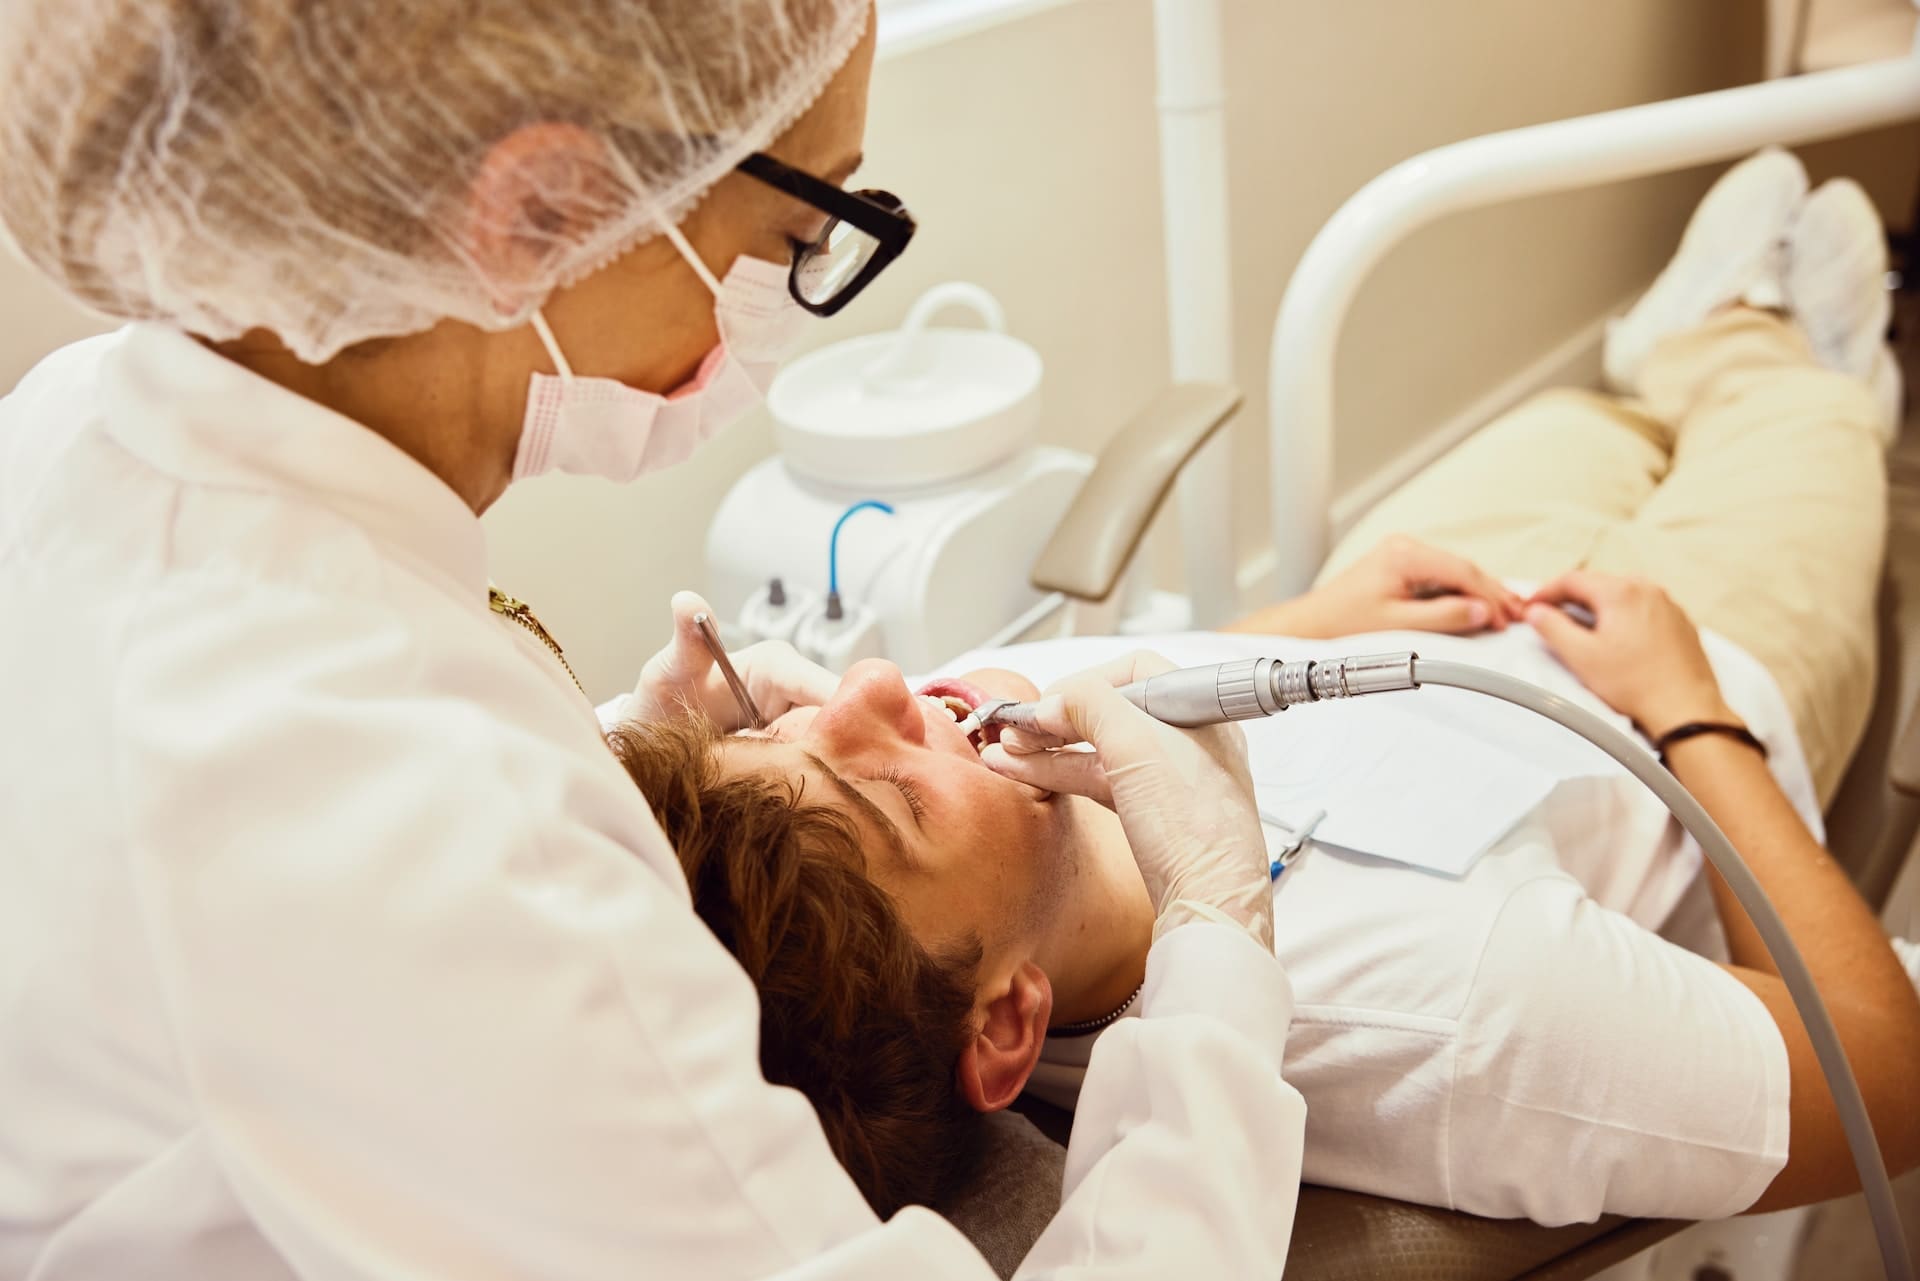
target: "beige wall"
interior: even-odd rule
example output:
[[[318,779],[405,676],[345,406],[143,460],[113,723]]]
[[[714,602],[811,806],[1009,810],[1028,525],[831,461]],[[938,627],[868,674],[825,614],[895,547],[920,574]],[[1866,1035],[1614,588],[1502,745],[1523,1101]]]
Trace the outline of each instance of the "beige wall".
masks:
[[[55,347],[106,329],[108,323],[79,310],[50,284],[22,265],[0,232],[0,392],[10,389],[33,364]]]
[[[877,71],[864,179],[900,192],[922,222],[913,250],[848,314],[818,329],[822,341],[894,323],[921,288],[956,276],[982,282],[1004,301],[1011,326],[1047,358],[1045,438],[1092,450],[1167,377],[1149,0],[1082,0],[951,42],[883,61]],[[1265,538],[1264,362],[1267,337],[1286,276],[1315,230],[1349,193],[1390,164],[1433,145],[1495,129],[1739,83],[1758,74],[1762,45],[1758,0],[1558,0],[1484,0],[1467,10],[1404,0],[1227,0],[1238,368],[1251,399],[1236,436],[1236,517],[1243,554],[1257,553]],[[1416,237],[1390,258],[1358,300],[1340,355],[1338,472],[1343,487],[1366,477],[1412,438],[1585,326],[1658,268],[1709,174],[1690,174],[1455,218]],[[496,579],[537,606],[596,695],[619,689],[662,633],[668,592],[700,581],[706,520],[731,481],[771,449],[767,422],[756,416],[679,469],[624,490],[563,477],[520,488],[487,516]],[[0,265],[0,387],[69,330],[59,308],[23,286],[17,267]],[[1854,148],[1853,162],[1910,178],[1911,137]]]

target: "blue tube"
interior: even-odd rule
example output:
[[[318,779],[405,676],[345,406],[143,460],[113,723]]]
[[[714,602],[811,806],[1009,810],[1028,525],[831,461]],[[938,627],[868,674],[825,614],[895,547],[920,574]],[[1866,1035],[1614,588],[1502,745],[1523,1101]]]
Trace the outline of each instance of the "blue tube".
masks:
[[[843,512],[834,525],[830,539],[829,564],[829,595],[837,597],[838,593],[837,556],[838,542],[842,528],[851,516],[863,509],[874,508],[890,515],[894,512],[893,506],[878,500],[863,500],[852,505]]]

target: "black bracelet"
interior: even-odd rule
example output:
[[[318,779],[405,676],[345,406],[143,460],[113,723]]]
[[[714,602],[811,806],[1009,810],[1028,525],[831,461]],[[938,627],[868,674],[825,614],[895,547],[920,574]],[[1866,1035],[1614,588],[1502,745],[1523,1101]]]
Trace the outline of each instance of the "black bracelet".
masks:
[[[1730,723],[1701,721],[1686,723],[1668,731],[1653,743],[1653,747],[1663,765],[1670,767],[1668,751],[1674,744],[1703,735],[1720,735],[1729,737],[1758,751],[1764,760],[1768,754],[1765,744],[1745,726]]]

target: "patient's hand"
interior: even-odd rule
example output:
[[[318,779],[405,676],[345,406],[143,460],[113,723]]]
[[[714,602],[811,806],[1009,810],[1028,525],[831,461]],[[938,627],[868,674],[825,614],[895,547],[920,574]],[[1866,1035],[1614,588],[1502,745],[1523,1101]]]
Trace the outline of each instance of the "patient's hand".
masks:
[[[1585,685],[1617,711],[1633,719],[1647,737],[1656,740],[1674,727],[1695,720],[1739,722],[1740,718],[1727,707],[1694,625],[1660,587],[1646,580],[1575,570],[1542,587],[1527,604],[1525,617],[1555,654]],[[1597,620],[1590,630],[1556,607],[1570,602],[1585,606]]]
[[[1228,630],[1329,638],[1359,632],[1406,629],[1461,634],[1503,629],[1520,616],[1522,600],[1490,575],[1466,559],[1402,535],[1392,535],[1342,571],[1303,596],[1252,615]]]

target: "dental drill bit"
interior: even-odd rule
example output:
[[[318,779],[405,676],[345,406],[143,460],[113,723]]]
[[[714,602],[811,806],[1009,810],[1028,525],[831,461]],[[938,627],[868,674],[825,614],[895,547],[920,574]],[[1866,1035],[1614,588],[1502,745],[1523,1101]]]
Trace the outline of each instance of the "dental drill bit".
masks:
[[[991,711],[1009,700],[991,700],[974,709],[964,718],[957,722],[957,726],[967,737],[971,738],[982,730]]]
[[[1035,716],[1035,704],[1002,698],[990,700],[982,704],[957,725],[969,738],[991,725],[1007,725],[1038,732],[1039,728]]]

